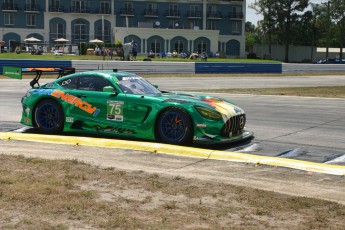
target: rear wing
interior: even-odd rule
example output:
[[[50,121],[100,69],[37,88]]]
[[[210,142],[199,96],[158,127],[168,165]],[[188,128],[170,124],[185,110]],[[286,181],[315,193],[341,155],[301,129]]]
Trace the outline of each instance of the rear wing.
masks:
[[[23,73],[36,73],[34,79],[30,82],[30,86],[33,88],[36,84],[39,86],[39,80],[43,72],[44,73],[58,73],[58,75],[57,79],[63,76],[69,75],[70,74],[75,73],[75,68],[65,67],[67,68],[59,67],[8,67],[4,66],[3,69],[3,75],[11,78],[18,79],[22,79]]]

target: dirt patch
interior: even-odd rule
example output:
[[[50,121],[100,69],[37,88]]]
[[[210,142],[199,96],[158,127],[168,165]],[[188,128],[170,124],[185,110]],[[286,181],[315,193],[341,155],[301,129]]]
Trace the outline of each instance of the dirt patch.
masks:
[[[230,227],[236,229],[345,229],[345,205],[329,200],[344,196],[344,177],[325,175],[263,166],[257,167],[250,165],[220,161],[205,160],[115,149],[91,148],[84,146],[70,146],[45,144],[16,141],[0,141],[0,160],[0,228],[31,229],[225,229]],[[23,156],[9,156],[18,154]]]

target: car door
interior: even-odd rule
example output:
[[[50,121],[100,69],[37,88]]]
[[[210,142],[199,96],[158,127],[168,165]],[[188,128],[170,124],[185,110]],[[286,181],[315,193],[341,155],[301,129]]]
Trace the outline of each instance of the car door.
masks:
[[[90,122],[98,123],[100,124],[110,122],[123,122],[124,112],[124,107],[126,98],[125,95],[117,93],[116,89],[110,81],[100,76],[86,75],[88,76],[82,76],[79,78],[78,89],[78,93],[74,96],[77,96],[82,101],[82,105],[74,109],[73,113],[78,115],[83,116]],[[103,92],[104,87],[111,87],[115,90],[108,92]]]

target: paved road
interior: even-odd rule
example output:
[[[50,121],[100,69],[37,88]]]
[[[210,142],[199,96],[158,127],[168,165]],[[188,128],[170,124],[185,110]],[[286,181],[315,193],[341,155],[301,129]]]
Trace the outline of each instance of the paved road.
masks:
[[[345,165],[345,99],[332,99],[299,97],[277,96],[237,95],[221,94],[222,97],[229,99],[238,104],[247,111],[248,128],[255,132],[255,139],[248,143],[242,143],[238,145],[231,145],[210,147],[261,155],[279,156],[318,162],[331,162],[336,164]],[[150,78],[151,83],[160,85],[162,89],[175,89],[182,90],[208,88],[218,88],[225,87],[224,81],[232,85],[250,87],[273,87],[273,85],[281,85],[282,80],[293,86],[324,85],[345,85],[345,77],[340,76],[306,77],[273,77],[215,78],[209,79],[204,77],[196,79],[190,79],[178,78],[174,79]],[[1,110],[0,131],[5,131],[22,127],[19,123],[21,112],[20,98],[27,91],[29,80],[0,80],[0,106]]]

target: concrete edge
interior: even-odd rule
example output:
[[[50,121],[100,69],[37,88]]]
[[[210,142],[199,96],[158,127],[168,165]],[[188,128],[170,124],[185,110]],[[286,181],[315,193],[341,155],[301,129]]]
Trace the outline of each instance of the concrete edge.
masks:
[[[50,143],[57,144],[74,145],[98,147],[136,150],[139,151],[146,151],[161,154],[167,154],[206,159],[223,160],[235,162],[248,163],[258,165],[264,165],[289,168],[312,172],[335,175],[345,176],[345,166],[318,163],[292,159],[273,157],[261,156],[235,152],[211,150],[190,147],[171,145],[159,143],[146,142],[122,140],[85,137],[48,135],[7,132],[0,132],[0,139],[5,140],[15,140]]]

